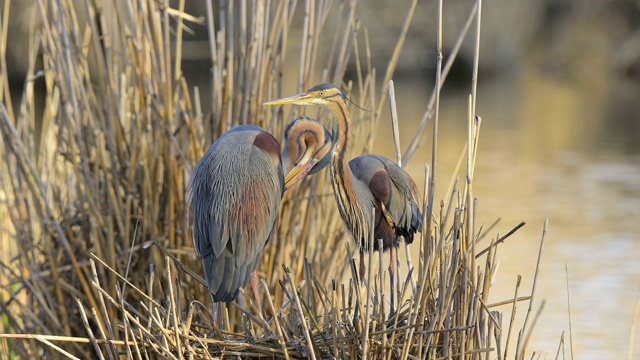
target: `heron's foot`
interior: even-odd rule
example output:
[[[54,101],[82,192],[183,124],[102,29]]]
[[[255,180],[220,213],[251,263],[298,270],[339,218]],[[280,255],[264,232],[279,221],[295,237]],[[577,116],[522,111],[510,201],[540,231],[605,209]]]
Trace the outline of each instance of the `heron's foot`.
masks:
[[[215,322],[211,325],[213,326],[208,334],[209,338],[214,339],[225,339],[225,335],[224,332],[225,328],[223,324],[218,323],[218,321],[213,321]]]
[[[400,328],[404,327],[408,324],[407,323],[406,319],[398,319],[397,323],[396,325],[396,320],[397,312],[393,309],[392,308],[388,318],[386,322],[386,327],[387,329],[396,328]],[[388,337],[390,337],[392,333],[388,333]]]
[[[352,326],[357,329],[360,319],[360,315],[359,308],[356,306],[354,314],[352,321]]]
[[[393,312],[389,316],[386,323],[387,324],[387,328],[392,328],[390,327],[396,328],[403,327],[407,325],[407,323],[405,319],[398,319],[397,326],[396,323],[396,317],[397,313]]]
[[[394,308],[391,308],[389,313],[388,316],[387,321],[388,325],[392,325],[396,322],[395,321],[396,312]]]

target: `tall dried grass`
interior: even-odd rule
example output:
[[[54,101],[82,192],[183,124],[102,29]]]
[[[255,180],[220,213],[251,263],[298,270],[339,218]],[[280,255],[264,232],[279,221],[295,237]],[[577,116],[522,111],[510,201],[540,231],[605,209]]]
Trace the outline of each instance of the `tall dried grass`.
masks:
[[[360,32],[355,2],[307,1],[224,2],[217,8],[207,1],[206,20],[184,13],[184,0],[174,8],[153,0],[128,1],[106,17],[91,0],[79,5],[71,0],[38,0],[30,40],[32,48],[23,99],[18,109],[12,109],[7,77],[0,78],[0,122],[3,164],[0,214],[6,214],[5,234],[18,248],[14,255],[1,261],[0,351],[9,357],[130,358],[206,358],[220,356],[291,358],[505,358],[514,325],[505,328],[497,306],[530,299],[516,291],[513,299],[492,305],[487,300],[496,268],[496,246],[521,227],[478,248],[491,230],[476,228],[472,184],[480,121],[475,115],[475,86],[470,98],[469,141],[461,159],[467,158],[467,177],[463,187],[452,181],[448,199],[435,206],[438,110],[440,89],[455,54],[450,56],[443,72],[441,44],[439,49],[437,85],[419,131],[433,118],[433,163],[426,167],[425,224],[418,246],[419,261],[402,281],[399,314],[387,322],[385,274],[376,263],[382,264],[382,254],[369,257],[369,280],[367,288],[357,284],[351,244],[333,203],[326,174],[315,176],[285,195],[275,241],[267,247],[258,268],[264,291],[265,315],[258,313],[249,299],[244,306],[229,305],[226,315],[230,329],[220,329],[210,319],[210,297],[198,274],[202,271],[192,248],[185,222],[185,189],[192,167],[217,136],[237,124],[256,123],[281,139],[284,126],[301,108],[268,112],[259,105],[266,99],[284,95],[285,81],[295,75],[297,92],[323,81],[342,84],[354,101],[376,112],[353,111],[356,137],[364,140],[353,153],[369,152],[401,47],[418,1],[410,4],[402,33],[382,82],[376,82],[376,71],[370,67],[369,39]],[[210,37],[211,97],[204,98],[184,80],[182,63],[183,33],[205,25]],[[45,83],[43,116],[38,117],[33,84],[40,77]],[[479,37],[481,6],[477,6],[459,37],[463,39],[475,18]],[[527,337],[520,330],[517,358],[523,358]],[[354,82],[343,81],[349,63],[357,68]],[[302,18],[302,31],[297,39],[291,23]],[[420,146],[417,139],[409,145],[405,160]],[[5,70],[5,48],[0,46],[0,66]],[[4,25],[10,15],[7,4],[1,16]],[[329,125],[329,115],[320,111],[317,117]],[[44,69],[36,69],[37,56],[42,56]],[[4,26],[1,35],[4,40],[11,30]]]

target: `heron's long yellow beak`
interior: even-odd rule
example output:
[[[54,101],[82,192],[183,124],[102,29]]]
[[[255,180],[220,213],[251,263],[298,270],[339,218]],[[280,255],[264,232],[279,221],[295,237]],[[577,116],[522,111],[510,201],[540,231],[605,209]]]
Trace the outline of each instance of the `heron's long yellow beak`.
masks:
[[[271,100],[262,104],[268,106],[289,104],[306,105],[314,98],[307,92],[302,93],[277,99]]]
[[[317,162],[317,159],[310,159],[312,160],[306,163],[300,163],[296,165],[289,171],[285,177],[285,189],[289,189],[290,187],[304,178]]]

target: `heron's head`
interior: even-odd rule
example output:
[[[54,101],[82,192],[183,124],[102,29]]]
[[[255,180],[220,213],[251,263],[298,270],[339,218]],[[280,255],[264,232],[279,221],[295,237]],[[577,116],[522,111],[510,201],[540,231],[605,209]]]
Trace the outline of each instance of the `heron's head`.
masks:
[[[342,101],[344,102],[346,98],[340,89],[335,84],[320,84],[302,93],[269,101],[262,104],[269,106],[290,104],[301,105],[329,106],[333,102]]]
[[[332,136],[326,128],[316,121],[305,116],[301,116],[292,121],[285,130],[284,143],[284,148],[282,154],[283,164],[286,172],[285,183],[285,187],[289,188],[309,174],[315,173],[328,165],[332,146]]]

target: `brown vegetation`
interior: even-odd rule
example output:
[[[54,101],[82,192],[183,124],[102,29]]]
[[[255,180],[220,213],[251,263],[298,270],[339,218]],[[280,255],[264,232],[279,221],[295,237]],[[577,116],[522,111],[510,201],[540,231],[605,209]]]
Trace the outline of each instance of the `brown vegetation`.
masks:
[[[506,237],[488,241],[490,231],[474,224],[472,180],[480,120],[470,115],[468,150],[460,157],[467,160],[467,178],[463,186],[452,180],[449,195],[440,205],[434,200],[433,183],[443,177],[435,172],[436,140],[424,190],[425,228],[411,251],[419,251],[419,261],[402,281],[399,314],[387,324],[384,272],[370,273],[383,258],[369,257],[369,286],[358,286],[351,254],[354,249],[334,206],[326,173],[316,176],[284,195],[276,240],[266,248],[258,272],[262,280],[265,314],[259,314],[249,300],[244,309],[234,303],[226,308],[230,330],[219,329],[210,319],[210,300],[185,223],[185,191],[191,169],[206,149],[223,131],[242,123],[257,123],[281,139],[284,126],[294,114],[262,108],[262,101],[284,95],[283,77],[296,76],[297,92],[323,81],[341,84],[355,102],[374,112],[352,111],[359,154],[370,150],[374,132],[388,97],[387,87],[403,43],[403,33],[381,82],[370,65],[369,40],[359,27],[355,2],[228,2],[223,9],[207,8],[207,19],[194,18],[182,12],[183,1],[175,10],[152,0],[131,1],[107,19],[87,0],[88,9],[65,0],[41,0],[34,15],[43,19],[41,28],[33,26],[27,78],[20,108],[12,108],[6,78],[0,79],[0,116],[2,169],[1,226],[18,250],[0,263],[0,352],[10,357],[201,358],[224,356],[287,358],[490,358],[506,358],[505,343],[518,341],[518,359],[523,357],[527,336],[522,330],[515,337],[515,324],[504,322],[496,306],[510,304],[515,310],[516,300],[491,305],[487,300],[495,270],[496,248]],[[203,97],[185,81],[181,62],[182,34],[204,24],[211,35],[211,97]],[[32,80],[43,76],[46,87],[43,116],[38,116]],[[436,137],[439,92],[436,88],[419,131],[432,119]],[[299,50],[292,46],[294,15],[303,19]],[[438,83],[444,83],[448,67],[440,53]],[[354,81],[343,80],[349,62],[357,67]],[[404,158],[408,159],[420,143],[417,135]],[[408,10],[405,27],[410,25],[416,2]],[[78,12],[86,12],[87,23],[78,22]],[[43,71],[36,70],[37,56],[42,56]],[[322,111],[320,117],[327,125],[331,120]],[[10,15],[5,7],[2,14],[3,24]],[[475,7],[469,19],[478,18]]]

